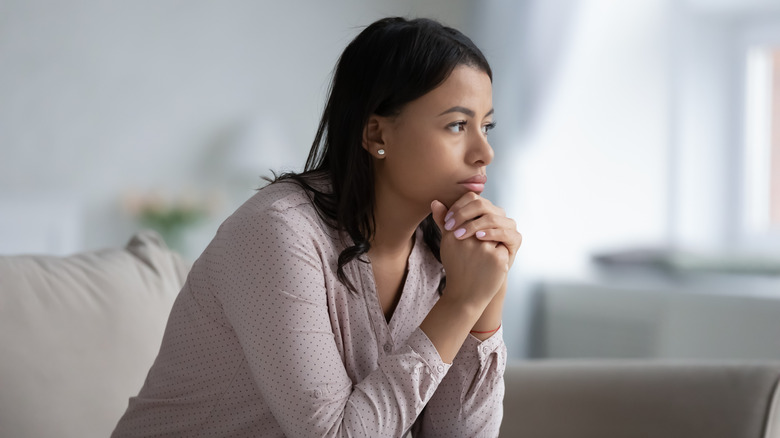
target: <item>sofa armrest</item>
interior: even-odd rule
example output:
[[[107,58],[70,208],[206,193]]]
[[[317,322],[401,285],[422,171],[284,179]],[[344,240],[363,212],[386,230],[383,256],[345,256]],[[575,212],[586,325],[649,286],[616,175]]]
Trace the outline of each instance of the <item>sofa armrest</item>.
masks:
[[[763,438],[780,438],[780,382],[775,387],[774,393],[767,416],[767,420],[766,431]]]
[[[776,438],[780,432],[777,387],[780,374],[780,363],[691,362],[598,360],[588,361],[559,361],[510,362],[505,375],[506,391],[504,406],[504,419],[501,430],[501,437],[569,438],[652,437],[675,438],[703,437],[714,438],[767,437]]]

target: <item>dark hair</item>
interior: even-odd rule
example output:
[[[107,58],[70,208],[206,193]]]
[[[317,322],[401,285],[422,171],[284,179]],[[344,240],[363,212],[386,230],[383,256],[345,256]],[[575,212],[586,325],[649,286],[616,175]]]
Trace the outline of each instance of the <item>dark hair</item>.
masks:
[[[395,17],[381,19],[368,26],[346,47],[336,66],[326,105],[303,172],[282,174],[273,181],[292,179],[305,189],[321,219],[336,230],[347,233],[353,242],[339,254],[337,277],[352,290],[356,290],[344,274],[343,267],[352,260],[368,251],[374,232],[374,171],[370,154],[361,147],[364,128],[371,115],[388,116],[398,114],[404,105],[424,95],[445,81],[457,65],[468,65],[485,72],[492,79],[492,71],[484,56],[471,40],[460,32],[429,19],[407,19]],[[439,250],[441,235],[430,214],[420,225],[426,244],[440,262]],[[323,183],[330,186],[323,190]]]

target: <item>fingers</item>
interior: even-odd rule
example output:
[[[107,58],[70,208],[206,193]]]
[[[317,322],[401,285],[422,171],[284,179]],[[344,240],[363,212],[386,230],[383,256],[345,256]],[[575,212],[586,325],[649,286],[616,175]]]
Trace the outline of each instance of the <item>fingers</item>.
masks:
[[[522,236],[517,230],[516,222],[512,218],[507,218],[504,210],[494,205],[488,200],[473,193],[468,193],[457,200],[449,209],[443,219],[444,225],[438,221],[439,228],[448,231],[458,240],[464,241],[473,236],[478,240],[484,242],[492,242],[504,246],[508,252],[510,257],[509,266],[522,243]]]
[[[435,222],[439,228],[440,232],[443,232],[445,228],[444,225],[445,221],[444,219],[447,212],[447,208],[444,204],[437,200],[434,200],[431,204],[431,208],[432,216]]]
[[[472,236],[476,236],[482,240],[493,240],[491,239],[483,239],[481,235],[477,235],[478,232],[486,232],[493,229],[503,229],[509,231],[516,231],[516,225],[515,221],[509,218],[492,214],[487,214],[465,223],[461,226],[453,231],[453,235],[457,238],[462,240]]]
[[[452,232],[454,237],[461,240],[474,236],[481,240],[494,240],[487,237],[488,230],[497,229],[504,229],[506,233],[491,232],[490,236],[496,237],[495,241],[506,243],[513,251],[519,246],[520,236],[517,231],[515,221],[506,217],[504,210],[494,205],[488,200],[470,192],[457,200],[449,210],[446,216],[444,229]]]
[[[496,258],[497,265],[502,266],[505,273],[509,271],[511,265],[512,253],[510,249],[505,244],[501,243],[493,242],[488,242],[492,245],[496,245],[494,247],[495,251],[494,254]]]
[[[494,228],[492,229],[480,230],[474,233],[476,238],[481,241],[488,241],[499,242],[507,247],[512,255],[516,253],[522,243],[522,235],[515,230]]]
[[[470,191],[457,200],[449,209],[444,219],[445,223],[444,230],[451,231],[459,230],[463,224],[485,215],[491,214],[498,216],[505,216],[505,212],[500,208],[495,206],[488,200]]]

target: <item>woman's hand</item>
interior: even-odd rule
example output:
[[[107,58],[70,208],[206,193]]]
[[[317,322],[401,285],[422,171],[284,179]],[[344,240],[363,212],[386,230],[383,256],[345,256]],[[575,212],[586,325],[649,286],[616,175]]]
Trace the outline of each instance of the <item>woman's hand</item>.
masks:
[[[469,193],[457,200],[449,209],[439,201],[434,200],[431,204],[432,217],[442,232],[440,255],[447,277],[446,289],[420,326],[439,352],[441,358],[447,363],[452,362],[469,334],[483,340],[492,335],[500,323],[503,303],[506,292],[508,270],[520,245],[521,237],[515,228],[514,221],[505,217],[504,212],[474,193]]]
[[[504,210],[494,205],[488,200],[470,191],[457,200],[446,213],[443,230],[450,231],[457,240],[465,240],[472,236],[481,241],[489,241],[503,244],[509,252],[509,261],[507,270],[512,266],[517,252],[522,242],[522,235],[517,231],[515,221],[507,217]]]
[[[509,247],[502,242],[487,239],[467,238],[465,232],[456,234],[448,230],[458,230],[446,221],[455,217],[455,213],[445,220],[449,213],[447,207],[439,201],[433,201],[431,205],[432,216],[442,232],[440,251],[441,260],[447,275],[447,284],[446,295],[457,302],[474,305],[479,308],[480,314],[499,290],[505,279],[509,267],[511,263]],[[475,211],[472,204],[469,211]],[[491,229],[491,235],[498,234]],[[450,208],[449,212],[455,212],[454,208]],[[453,205],[463,205],[458,203],[462,198]],[[471,217],[472,221],[477,217]]]
[[[432,205],[433,216],[442,231],[442,264],[445,260],[445,242],[452,241],[455,250],[465,250],[460,246],[469,242],[490,242],[495,248],[502,247],[507,253],[507,263],[503,272],[493,280],[502,279],[499,287],[472,327],[472,335],[483,341],[492,335],[501,322],[503,304],[507,287],[507,273],[522,242],[522,236],[516,229],[515,221],[505,216],[505,211],[472,192],[461,197],[447,210],[445,206],[436,200]],[[451,285],[464,280],[458,277],[451,278],[450,271],[445,264],[448,277],[448,294]]]

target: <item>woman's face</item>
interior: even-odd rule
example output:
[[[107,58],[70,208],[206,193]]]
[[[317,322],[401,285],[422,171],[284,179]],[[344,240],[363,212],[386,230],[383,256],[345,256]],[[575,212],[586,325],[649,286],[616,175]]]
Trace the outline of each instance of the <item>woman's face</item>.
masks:
[[[377,200],[392,196],[398,206],[408,203],[421,209],[429,209],[431,201],[436,199],[449,206],[462,195],[470,191],[478,193],[483,192],[487,166],[493,158],[493,151],[487,141],[487,131],[493,127],[492,86],[489,75],[472,67],[462,65],[455,68],[451,74],[441,85],[419,98],[405,105],[397,116],[379,119],[381,142],[386,153],[375,163]]]

